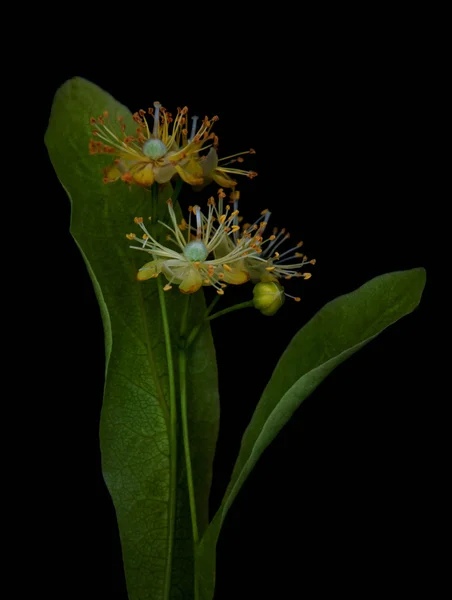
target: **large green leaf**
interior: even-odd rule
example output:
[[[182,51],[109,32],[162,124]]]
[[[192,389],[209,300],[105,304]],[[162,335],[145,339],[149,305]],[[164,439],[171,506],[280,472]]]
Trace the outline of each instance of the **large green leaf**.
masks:
[[[136,229],[133,216],[150,216],[151,192],[135,186],[129,187],[121,182],[107,185],[102,183],[101,168],[112,162],[106,157],[88,155],[88,144],[91,134],[89,118],[109,111],[112,120],[121,114],[132,132],[136,128],[127,109],[98,87],[79,77],[65,83],[56,93],[45,141],[56,172],[72,202],[71,231],[85,259],[101,309],[105,331],[106,359],[105,391],[101,419],[101,442],[103,474],[115,506],[120,533],[129,600],[161,600],[165,598],[191,598],[193,586],[193,559],[191,527],[182,455],[179,448],[178,468],[177,513],[174,545],[171,594],[165,589],[164,576],[168,558],[168,512],[170,488],[169,402],[169,383],[162,322],[156,280],[139,283],[135,280],[136,269],[146,261],[146,255],[130,249],[125,234]],[[210,329],[206,327],[188,352],[188,382],[189,426],[200,534],[208,524],[208,498],[219,417],[216,363]],[[173,340],[178,330],[185,297],[176,288],[165,294]],[[192,302],[189,326],[193,326],[204,310],[203,294],[196,294]],[[177,366],[177,355],[174,347],[174,359]]]
[[[278,363],[253,415],[252,419],[242,439],[241,448],[226,492],[220,507],[201,541],[198,556],[198,564],[201,586],[201,600],[212,600],[215,583],[215,557],[216,545],[220,530],[228,510],[250,472],[263,452],[275,437],[297,408],[338,365],[351,356],[390,325],[414,310],[420,301],[425,282],[425,270],[420,268],[408,271],[391,273],[375,278],[354,292],[340,297],[329,303],[312,318],[294,337]]]

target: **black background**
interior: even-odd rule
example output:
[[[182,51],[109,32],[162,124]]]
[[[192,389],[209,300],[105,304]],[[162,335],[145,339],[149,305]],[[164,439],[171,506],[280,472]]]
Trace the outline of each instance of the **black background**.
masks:
[[[423,106],[422,53],[389,40],[367,46],[339,36],[333,43],[284,48],[264,42],[259,47],[232,40],[224,56],[215,54],[222,44],[220,39],[202,49],[199,62],[190,54],[173,58],[161,54],[157,60],[123,56],[117,48],[109,60],[50,61],[41,81],[42,135],[46,127],[53,94],[65,80],[78,74],[97,83],[134,111],[158,100],[169,109],[188,104],[191,114],[219,114],[216,130],[222,155],[253,147],[258,153],[244,164],[260,173],[254,181],[240,180],[242,214],[252,219],[260,209],[271,208],[273,225],[288,227],[295,239],[304,239],[305,252],[318,260],[311,280],[291,283],[287,291],[303,298],[299,304],[288,301],[276,316],[269,319],[250,309],[212,322],[220,372],[221,428],[214,468],[211,508],[213,514],[226,487],[242,435],[274,365],[295,332],[328,301],[385,272],[428,265],[428,192],[423,160],[425,155]],[[316,598],[338,593],[357,598],[390,591],[397,595],[429,584],[425,569],[433,525],[427,491],[433,484],[429,457],[436,419],[427,389],[429,279],[421,306],[340,367],[306,401],[262,457],[229,512],[218,546],[216,598]],[[46,336],[52,354],[40,376],[50,392],[44,410],[44,525],[42,534],[53,549],[48,559],[59,578],[47,595],[66,589],[79,596],[121,600],[127,598],[113,506],[102,479],[98,435],[104,370],[102,321],[89,277],[69,232],[69,203],[44,153],[43,171],[47,194],[45,212],[50,230],[58,235],[56,258],[54,235],[44,242],[44,252],[52,252],[53,272],[43,278]],[[245,286],[224,299],[225,304],[247,299],[252,288]],[[192,192],[184,189],[180,204],[190,204]],[[197,197],[201,203],[214,191],[213,187]]]

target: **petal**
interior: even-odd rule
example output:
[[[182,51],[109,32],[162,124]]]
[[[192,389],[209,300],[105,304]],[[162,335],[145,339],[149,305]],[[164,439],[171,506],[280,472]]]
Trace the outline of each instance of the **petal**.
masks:
[[[250,275],[247,271],[235,268],[230,271],[224,270],[224,276],[223,280],[228,283],[235,285],[240,285],[249,281]]]
[[[227,255],[234,250],[235,246],[233,242],[227,234],[223,235],[219,244],[215,248],[213,252],[216,259],[221,258]]]
[[[191,169],[195,173],[190,172],[190,171],[183,168],[179,165],[175,165],[175,169],[183,180],[190,185],[200,185],[203,183],[202,170],[198,163],[197,166],[201,170],[199,171],[190,164],[191,163],[196,161],[190,161],[186,166]]]
[[[158,276],[162,269],[161,266],[161,261],[156,260],[147,263],[142,266],[139,270],[136,277],[138,281],[143,281]]]
[[[202,277],[198,269],[194,267],[190,266],[186,270],[184,278],[180,284],[179,288],[182,293],[189,294],[196,292],[201,287],[203,282]]]
[[[110,166],[105,168],[102,170],[104,175],[104,183],[108,183],[117,181],[121,176],[122,172],[118,165],[115,162],[114,164]]]
[[[159,167],[154,167],[154,173],[155,179],[159,184],[167,183],[177,172],[174,166],[170,164],[166,165]]]
[[[139,163],[138,166],[131,171],[131,174],[135,182],[141,185],[146,186],[150,186],[154,183],[155,177],[154,179],[153,166],[149,163]]]
[[[201,165],[204,176],[212,177],[212,172],[217,168],[218,164],[218,156],[216,151],[214,148],[210,148],[210,149],[204,160],[201,161]]]
[[[233,179],[229,177],[226,173],[223,173],[218,170],[214,170],[211,174],[212,177],[215,181],[219,185],[224,188],[231,188],[236,186],[237,182]]]

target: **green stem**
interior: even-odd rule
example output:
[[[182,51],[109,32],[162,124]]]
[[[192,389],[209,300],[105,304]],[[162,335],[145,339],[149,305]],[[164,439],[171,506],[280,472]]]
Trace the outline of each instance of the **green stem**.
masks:
[[[179,180],[178,178],[175,189],[173,194],[172,195],[172,199],[174,203],[177,201],[179,195],[183,185],[183,181],[179,176]]]
[[[167,556],[165,573],[164,594],[164,600],[169,600],[171,592],[171,582],[174,540],[175,528],[176,506],[177,478],[177,413],[174,368],[172,352],[171,339],[166,304],[166,300],[160,276],[157,281],[162,320],[163,324],[169,379],[170,411],[170,482],[168,516],[168,527]]]
[[[194,596],[195,600],[199,599],[198,578],[196,564],[196,555],[199,537],[197,522],[196,504],[194,488],[190,449],[188,422],[187,397],[186,374],[186,367],[187,363],[186,350],[184,339],[186,332],[190,299],[188,295],[181,323],[180,335],[182,343],[179,349],[179,369],[182,425],[183,437],[189,499],[192,528],[194,556],[195,561],[194,578]]]
[[[222,296],[217,295],[206,310],[202,320],[197,326],[195,326],[187,338],[185,345],[185,349],[186,348],[190,347],[193,342],[196,338],[200,330],[206,322],[208,316]]]
[[[207,321],[210,321],[216,318],[224,315],[230,312],[231,312],[244,308],[251,307],[254,305],[253,300],[252,300],[237,304],[218,312],[213,315],[206,318]]]

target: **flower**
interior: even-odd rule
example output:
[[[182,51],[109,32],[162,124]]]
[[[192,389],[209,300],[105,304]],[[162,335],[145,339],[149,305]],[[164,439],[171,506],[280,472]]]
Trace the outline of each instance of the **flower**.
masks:
[[[104,183],[114,182],[120,179],[130,184],[134,183],[143,186],[150,186],[155,182],[162,184],[169,182],[173,176],[179,175],[185,183],[195,186],[201,186],[214,180],[224,187],[233,187],[237,182],[227,174],[246,175],[251,178],[258,174],[252,171],[247,171],[220,166],[216,150],[218,138],[210,131],[219,117],[205,118],[198,128],[198,117],[193,115],[190,136],[187,127],[187,107],[177,109],[177,114],[174,121],[171,114],[164,109],[159,102],[154,102],[154,109],[149,108],[147,113],[153,117],[152,131],[147,121],[145,110],[140,110],[132,116],[138,127],[135,135],[127,135],[124,120],[120,115],[117,122],[111,122],[107,111],[97,118],[92,117],[90,121],[94,138],[89,141],[89,154],[108,154],[116,157],[112,165],[104,169]],[[228,157],[239,161],[242,154],[255,153],[252,150]],[[207,148],[211,148],[207,156],[199,153]]]
[[[243,257],[244,263],[243,267],[249,274],[252,282],[277,282],[282,278],[289,280],[294,277],[308,279],[312,276],[310,272],[303,272],[299,270],[308,265],[316,265],[316,259],[309,260],[307,256],[299,251],[303,244],[302,240],[294,246],[280,253],[281,246],[291,237],[284,228],[280,230],[274,228],[271,235],[264,239],[264,235],[271,214],[270,210],[265,209],[253,224],[246,223],[242,227],[238,227],[238,217],[233,218],[233,225],[237,226],[232,235],[223,239],[223,244],[216,249],[215,256],[220,258],[223,253],[229,253],[237,245],[242,245],[245,239],[250,252]],[[238,215],[239,191],[235,191],[230,195],[233,203],[233,214]],[[299,297],[292,296],[284,292],[289,297],[299,302]],[[227,195],[223,194],[223,198]]]
[[[203,172],[205,186],[213,180],[223,188],[233,188],[237,185],[237,181],[229,176],[229,174],[238,175],[247,175],[251,180],[258,174],[253,171],[244,171],[240,169],[228,167],[229,165],[238,162],[244,162],[242,156],[246,154],[255,154],[255,150],[251,149],[248,151],[242,152],[220,159],[219,160],[215,145],[209,151],[202,161],[201,165]],[[228,163],[219,164],[229,159]]]
[[[219,258],[208,258],[226,238],[237,229],[232,224],[236,213],[219,215],[217,227],[214,223],[215,201],[211,198],[208,203],[208,217],[203,214],[199,206],[190,207],[188,224],[184,219],[178,224],[171,200],[167,201],[172,227],[160,221],[158,222],[171,232],[166,239],[176,245],[175,250],[158,242],[149,232],[145,226],[141,217],[134,220],[144,232],[141,239],[133,233],[127,235],[128,239],[139,242],[141,246],[131,246],[131,248],[147,252],[152,255],[153,260],[143,265],[136,276],[140,282],[157,276],[162,272],[169,282],[164,286],[165,291],[171,290],[173,283],[179,284],[179,290],[187,294],[196,292],[202,285],[215,287],[218,294],[223,295],[226,284],[243,284],[249,280],[249,274],[243,267],[243,254],[247,249],[247,243],[235,245],[230,252]],[[195,218],[196,226],[191,226],[192,214]]]
[[[254,307],[258,309],[263,314],[267,316],[271,316],[275,314],[283,304],[285,300],[285,295],[284,288],[276,281],[270,281],[266,282],[260,282],[256,284],[253,290],[253,299]]]

